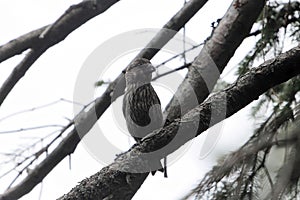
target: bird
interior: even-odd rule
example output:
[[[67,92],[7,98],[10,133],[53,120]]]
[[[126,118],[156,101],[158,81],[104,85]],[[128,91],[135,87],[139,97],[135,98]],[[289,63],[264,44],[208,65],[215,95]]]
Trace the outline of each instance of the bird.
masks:
[[[152,77],[152,73],[155,69],[149,60],[144,58],[138,58],[133,60],[126,69],[125,74],[126,88],[123,100],[123,104],[122,108],[124,117],[126,121],[127,128],[130,134],[135,140],[138,144],[145,136],[157,129],[161,128],[163,124],[163,117],[161,108],[161,104],[158,96],[151,84]],[[152,159],[150,162],[154,162],[149,167],[153,176],[155,174],[156,170],[163,171],[163,168],[159,160]]]

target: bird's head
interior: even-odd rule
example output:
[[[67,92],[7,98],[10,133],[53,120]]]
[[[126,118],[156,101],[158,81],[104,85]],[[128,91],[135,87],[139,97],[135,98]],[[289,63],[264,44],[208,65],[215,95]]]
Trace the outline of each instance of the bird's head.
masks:
[[[152,72],[156,71],[155,70],[155,69],[149,60],[144,58],[140,58],[136,59],[132,62],[130,64],[127,68],[125,74],[126,84],[141,84],[150,83],[152,78]]]

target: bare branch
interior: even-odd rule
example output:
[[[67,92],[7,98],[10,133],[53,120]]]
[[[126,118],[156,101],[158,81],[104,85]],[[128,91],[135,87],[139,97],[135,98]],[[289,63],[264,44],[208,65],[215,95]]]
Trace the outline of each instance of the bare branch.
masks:
[[[187,53],[188,52],[195,49],[204,44],[205,43],[201,43],[201,44],[196,45],[186,50],[181,53],[174,56],[155,66],[155,68],[158,68],[162,66],[176,58]],[[160,78],[175,72],[189,67],[193,63],[185,63],[185,64],[181,66],[169,71],[158,75],[151,80],[154,81]],[[95,86],[99,87],[100,86],[112,83],[110,81],[106,81],[100,80],[95,83]],[[0,120],[1,122],[1,118]]]
[[[261,30],[257,30],[253,32],[252,32],[247,35],[247,37],[257,36],[257,35],[261,34]]]
[[[7,59],[19,54],[20,54],[26,50],[32,48],[34,44],[35,44],[39,42],[39,36],[47,26],[45,26],[43,27],[38,29],[30,32],[21,36],[20,37],[13,40],[4,45],[0,46],[0,63],[6,60]]]
[[[185,64],[172,70],[166,72],[158,75],[153,78],[152,81],[154,81],[160,78],[175,72],[189,67],[189,65],[190,67],[192,63],[189,63]]]
[[[44,53],[46,49],[42,48],[41,49],[35,50],[36,49],[31,49],[30,51],[22,61],[18,64],[10,75],[7,79],[3,84],[0,89],[0,107],[9,93],[20,79],[24,76],[26,72],[35,61]]]
[[[55,101],[42,105],[27,109],[16,112],[8,115],[0,119],[0,123],[1,122],[15,116],[26,113],[31,112],[45,108],[52,106],[61,102],[65,102],[70,103],[75,105],[84,106],[82,107],[86,106],[82,104],[77,102],[72,101],[67,99],[62,98],[60,99]]]
[[[76,128],[73,128],[69,133],[48,157],[33,169],[33,173],[28,175],[23,181],[5,193],[0,199],[2,200],[8,197],[13,199],[18,198],[27,193],[39,183],[40,183],[47,174],[64,158],[74,152],[75,149],[80,141]],[[123,74],[121,73],[108,87],[101,97],[97,98],[94,105],[86,112],[81,112],[75,117],[82,119],[77,126],[84,127],[80,134],[86,134],[110,105],[115,99],[124,93],[125,85]],[[208,0],[191,0],[176,14],[168,21],[164,27],[165,28],[173,30],[179,30]],[[147,47],[163,45],[167,43],[174,36],[169,34],[167,36],[163,34],[165,31],[161,31],[153,38],[147,46],[138,56],[145,57],[151,59],[159,50],[151,48],[147,49]],[[50,33],[56,29],[60,30],[54,26],[46,37],[51,37]],[[141,178],[136,187],[140,187],[140,185],[143,181]],[[95,111],[97,119],[94,119]],[[67,23],[73,23],[72,21]]]
[[[46,36],[42,38],[38,36],[41,36],[37,33],[46,29],[44,28],[38,29],[36,32],[30,33],[26,36],[22,36],[13,43],[13,47],[20,47],[13,53],[4,52],[6,50],[10,50],[11,48],[9,44],[8,44],[1,48],[6,58],[13,55],[15,53],[20,53],[20,51],[25,49],[29,44],[30,40],[32,42],[38,39],[35,43],[31,43],[30,51],[20,64],[16,66],[16,67],[5,82],[0,89],[0,105],[2,104],[6,97],[20,79],[24,76],[26,72],[30,67],[47,49],[63,40],[73,31],[92,18],[104,12],[119,0],[99,0],[95,1],[84,1],[76,5],[71,6],[51,27]],[[23,47],[20,43],[24,38],[27,43]]]
[[[164,65],[169,62],[173,60],[178,57],[183,55],[190,51],[191,51],[203,45],[204,45],[204,43],[200,43],[200,44],[195,45],[190,48],[183,51],[182,53],[175,55],[168,59],[156,66],[154,67],[158,68],[163,65]]]
[[[31,166],[36,160],[34,157],[32,160],[19,171],[18,174],[12,181],[9,185],[7,189],[8,191],[11,187],[20,176],[27,170],[28,170],[29,166]]]
[[[57,132],[59,132],[59,134],[50,141],[46,146],[32,154],[28,156],[27,156],[20,161],[16,163],[15,167],[9,170],[0,176],[0,178],[1,178],[16,170],[17,168],[18,167],[22,165],[30,159],[32,160],[20,170],[19,171],[18,175],[17,175],[8,188],[10,188],[15,181],[19,178],[21,174],[31,166],[41,155],[45,153],[47,154],[48,152],[49,147],[59,138],[61,138],[64,132],[74,124],[74,123],[72,120],[67,126],[63,127],[63,129],[59,131],[52,132],[52,133],[39,140],[39,143],[42,139],[43,140]],[[13,160],[18,157],[22,155],[22,153],[30,148],[34,147],[38,142],[35,142],[21,151],[22,152],[19,152],[15,155]]]
[[[267,174],[267,179],[268,179],[272,192],[274,189],[274,184],[272,180],[271,176],[267,167],[265,166],[264,165],[264,169],[266,176]]]
[[[60,127],[65,127],[62,125],[54,124],[52,125],[44,125],[32,127],[22,128],[14,130],[0,131],[0,134],[4,134],[15,133],[27,131],[41,129],[49,128]]]

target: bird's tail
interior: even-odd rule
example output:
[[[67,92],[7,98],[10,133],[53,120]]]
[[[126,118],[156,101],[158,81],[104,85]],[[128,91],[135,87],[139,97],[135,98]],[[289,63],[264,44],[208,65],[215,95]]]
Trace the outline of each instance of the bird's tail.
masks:
[[[166,156],[164,159],[164,165],[163,167],[160,161],[156,162],[153,162],[152,166],[151,164],[151,169],[158,169],[156,170],[152,170],[151,173],[153,175],[155,175],[156,171],[160,171],[160,172],[164,173],[164,177],[167,178],[167,173],[166,160]]]

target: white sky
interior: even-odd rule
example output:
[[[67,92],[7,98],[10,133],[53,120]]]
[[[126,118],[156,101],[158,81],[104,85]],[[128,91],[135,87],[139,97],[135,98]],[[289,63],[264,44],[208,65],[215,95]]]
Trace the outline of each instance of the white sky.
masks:
[[[0,112],[0,119],[12,113],[52,102],[62,98],[72,100],[75,82],[80,69],[89,54],[102,43],[114,36],[124,32],[142,28],[160,28],[183,6],[184,0],[130,0],[123,0],[113,6],[103,14],[91,20],[74,32],[62,42],[48,50],[30,69],[9,95],[1,107]],[[157,173],[154,177],[149,176],[134,198],[135,200],[170,199],[177,199],[188,192],[211,167],[217,158],[241,145],[248,138],[253,123],[249,118],[248,109],[238,113],[223,123],[220,140],[206,158],[199,157],[206,134],[202,135],[194,140],[183,156],[168,168],[169,178],[165,179],[162,174]],[[71,5],[78,1],[70,1],[46,0],[42,1],[32,0],[21,1],[9,0],[0,0],[0,44],[3,44],[16,37],[32,30],[53,22],[57,18]],[[80,143],[72,157],[72,167],[69,171],[69,160],[65,159],[43,180],[42,199],[54,199],[66,193],[82,179],[88,177],[101,169],[103,165],[97,162]],[[63,124],[67,122],[64,117],[72,118],[73,108],[71,104],[63,102],[42,110],[17,116],[4,121],[0,121],[0,131],[9,130],[48,124]],[[210,0],[205,7],[187,24],[187,36],[198,43],[202,42],[211,32],[211,23],[222,17],[232,0]],[[50,133],[53,129],[31,132],[24,132],[16,134],[0,134],[0,152],[6,152],[31,143],[33,137],[37,138]],[[0,85],[5,80],[13,68],[24,55],[20,55],[2,63],[0,69]],[[110,109],[103,116],[98,124],[106,130],[105,135],[109,135],[109,131],[122,133],[114,123]],[[238,50],[226,69],[224,74],[236,65],[255,41],[249,39]],[[29,194],[23,197],[22,200],[31,199],[38,199],[41,188],[40,184]],[[163,103],[166,104],[171,94],[165,95],[166,91],[162,88],[157,87],[158,93]],[[14,176],[9,176],[1,180],[0,190],[1,194]],[[129,145],[127,139],[118,147],[125,150]],[[118,73],[122,70],[123,66],[119,66],[114,72]],[[2,165],[0,169],[1,175],[7,167]],[[111,74],[106,80],[113,80],[115,75]],[[231,81],[233,75],[224,77]],[[5,159],[0,156],[0,161]],[[95,93],[101,93],[101,89]]]

